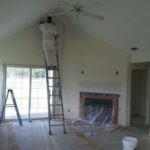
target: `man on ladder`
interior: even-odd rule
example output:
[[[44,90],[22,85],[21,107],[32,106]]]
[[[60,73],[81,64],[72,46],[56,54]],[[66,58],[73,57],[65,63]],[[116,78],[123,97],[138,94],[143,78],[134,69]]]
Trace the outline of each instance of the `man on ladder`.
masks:
[[[58,31],[53,22],[52,23],[52,19],[49,15],[49,17],[47,17],[47,21],[45,22],[41,22],[39,25],[39,29],[41,30],[42,34],[42,43],[45,56],[46,62],[48,64],[45,64],[53,69],[56,69],[57,64],[56,53],[57,55],[57,50],[56,39],[58,36]]]
[[[39,24],[39,28],[42,33],[42,41],[45,58],[46,66],[46,77],[47,85],[48,103],[48,108],[49,126],[49,134],[53,134],[51,132],[51,126],[53,126],[62,125],[63,127],[64,133],[66,133],[64,118],[64,113],[62,95],[61,82],[59,66],[58,53],[56,38],[58,37],[58,31],[54,24],[52,20],[52,17],[48,16],[46,22],[42,22]],[[56,118],[54,117],[59,116],[61,119],[62,117],[62,124],[58,124],[52,125],[51,122],[52,118]],[[55,108],[57,111],[56,107],[57,105],[60,109],[60,113],[58,114],[55,113]],[[53,76],[50,76],[50,75],[49,71],[53,71]],[[58,97],[60,102],[60,103],[55,104]],[[53,81],[53,85],[52,83]]]

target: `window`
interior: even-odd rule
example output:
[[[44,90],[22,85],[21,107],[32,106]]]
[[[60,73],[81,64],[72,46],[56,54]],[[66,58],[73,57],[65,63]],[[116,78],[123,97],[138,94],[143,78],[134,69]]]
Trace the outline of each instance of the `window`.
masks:
[[[44,68],[29,67],[17,66],[13,66],[10,65],[6,66],[6,93],[8,89],[13,89],[18,107],[22,118],[43,118],[47,117],[48,114],[47,113],[48,108],[47,107],[47,95],[46,80],[45,76],[46,76]],[[5,113],[5,118],[8,119],[13,119],[17,118],[16,113],[14,108],[10,107],[7,107]],[[12,104],[12,100],[10,96],[8,98],[7,104]]]
[[[47,99],[46,84],[45,73],[45,69],[32,69],[32,74],[31,91],[31,118],[40,117],[45,117],[45,112],[47,115]]]

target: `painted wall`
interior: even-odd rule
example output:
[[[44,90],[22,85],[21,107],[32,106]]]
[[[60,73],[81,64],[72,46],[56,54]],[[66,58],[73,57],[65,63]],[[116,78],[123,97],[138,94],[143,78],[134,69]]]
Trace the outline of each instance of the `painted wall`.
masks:
[[[127,73],[129,58],[127,53],[123,52],[100,40],[94,39],[70,29],[65,29],[65,37],[63,55],[63,92],[65,108],[65,114],[67,118],[72,118],[77,119],[79,115],[79,95],[80,91],[90,92],[107,93],[114,93],[120,95],[119,102],[119,123],[123,125],[127,124],[126,120],[127,118],[127,106],[126,108],[127,100]],[[82,69],[84,72],[84,74],[81,73]],[[116,75],[116,71],[118,71],[118,75]]]
[[[27,64],[39,65],[43,64],[43,55],[41,43],[40,33],[36,24],[33,25],[27,28],[22,31],[15,34],[10,37],[7,38],[0,41],[0,56],[3,62],[4,63],[23,64]]]
[[[66,118],[70,118],[74,119],[78,118],[79,114],[79,92],[82,91],[92,92],[107,93],[114,93],[120,95],[119,102],[119,121],[122,125],[126,125],[127,111],[127,72],[129,59],[127,53],[121,51],[102,41],[92,38],[80,33],[74,31],[70,29],[65,29],[63,39],[63,30],[61,30],[62,36],[58,42],[60,50],[63,46],[63,51],[61,59],[63,67],[62,73],[63,87],[63,92],[65,108],[65,112]],[[18,33],[0,41],[0,80],[2,84],[2,64],[5,63],[17,64],[36,65],[42,65],[44,64],[42,47],[41,42],[41,34],[38,28],[37,23],[31,26]],[[2,85],[1,83],[0,92],[0,97],[2,94]],[[81,73],[82,69],[84,72],[83,76]],[[119,75],[116,75],[116,71],[118,71]],[[67,111],[70,110],[70,112]]]
[[[150,62],[150,52],[142,52],[138,51],[136,52],[132,52],[131,55],[131,63],[137,63],[142,62],[140,63],[145,62]]]

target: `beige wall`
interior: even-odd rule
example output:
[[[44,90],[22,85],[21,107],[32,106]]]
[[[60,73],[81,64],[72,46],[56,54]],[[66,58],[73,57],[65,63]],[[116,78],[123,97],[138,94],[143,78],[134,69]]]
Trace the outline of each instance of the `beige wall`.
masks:
[[[127,78],[128,58],[128,54],[125,53],[117,49],[102,41],[95,39],[90,38],[87,36],[69,29],[65,29],[65,36],[63,56],[63,89],[65,109],[65,114],[67,118],[72,118],[76,119],[79,115],[79,92],[82,91],[90,92],[109,93],[114,93],[120,95],[119,102],[119,121],[122,125],[126,125],[126,118],[127,116],[126,107],[127,99],[126,101],[127,93]],[[81,70],[85,71],[84,75],[81,74]],[[117,70],[119,73],[117,76],[115,73]],[[69,108],[70,112],[67,112]]]
[[[65,114],[67,118],[78,118],[79,114],[79,92],[82,91],[94,92],[105,93],[114,93],[120,95],[119,104],[119,121],[122,125],[126,125],[127,110],[126,112],[127,96],[127,78],[128,58],[128,54],[124,53],[117,49],[102,41],[95,39],[91,38],[87,36],[69,29],[65,29],[64,33],[64,39],[63,36],[62,27],[58,27],[61,28],[61,36],[59,42],[59,49],[63,48],[63,52],[62,56],[63,62],[63,70],[62,74],[63,86],[63,92],[65,108]],[[31,26],[18,33],[0,41],[0,71],[1,75],[0,80],[2,83],[2,74],[3,76],[2,65],[4,63],[16,64],[37,65],[42,65],[44,64],[42,48],[41,41],[41,35],[36,24]],[[0,88],[0,97],[2,94],[2,85]],[[81,74],[81,70],[85,71],[84,75]],[[117,70],[119,73],[117,76],[115,73]],[[70,108],[70,112],[66,111]]]
[[[37,24],[35,24],[27,28],[22,31],[15,34],[10,37],[7,38],[0,41],[0,58],[2,59],[3,63],[23,64],[32,64],[39,65],[43,64],[43,55],[41,43],[41,39],[40,32],[39,32]]]
[[[131,63],[137,63],[142,62],[140,63],[145,62],[150,62],[150,52],[142,52],[138,51],[136,52],[132,52],[131,55]]]

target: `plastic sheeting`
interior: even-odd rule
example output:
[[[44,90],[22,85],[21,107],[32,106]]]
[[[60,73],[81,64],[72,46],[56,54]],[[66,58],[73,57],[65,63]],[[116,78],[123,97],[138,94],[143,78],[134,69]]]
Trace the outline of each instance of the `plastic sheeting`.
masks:
[[[111,124],[104,124],[106,125],[102,124],[104,125],[97,123],[91,123],[85,120],[81,119],[76,119],[78,120],[75,120],[68,124],[69,125],[76,125],[74,126],[78,125],[76,126],[80,125],[78,126],[90,127],[94,127],[106,130],[107,131],[112,132],[121,128],[121,125],[117,124],[119,125],[113,124],[109,125]],[[97,136],[92,132],[94,131],[88,131],[87,135],[92,136]]]
[[[89,104],[85,104],[85,113],[84,111],[85,116],[84,116],[86,121],[90,122],[88,123],[93,123],[101,125],[101,126],[109,124],[113,124],[113,111],[112,104],[110,103],[103,103],[105,104],[97,103],[87,103]]]

